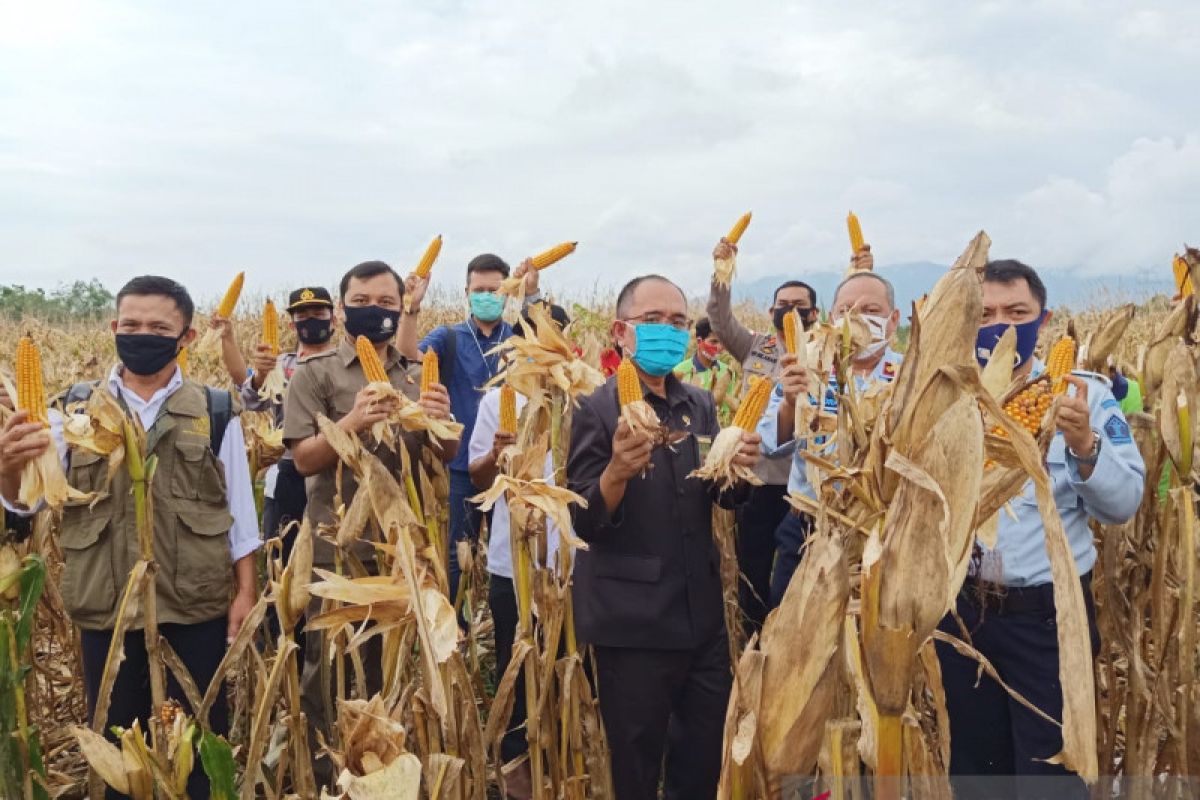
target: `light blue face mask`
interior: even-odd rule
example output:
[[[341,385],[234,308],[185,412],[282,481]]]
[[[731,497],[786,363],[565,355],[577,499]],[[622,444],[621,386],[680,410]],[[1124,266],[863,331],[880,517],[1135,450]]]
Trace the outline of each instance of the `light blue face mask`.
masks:
[[[679,329],[664,323],[641,323],[633,326],[635,334],[636,343],[632,358],[645,373],[659,378],[666,375],[685,359],[691,333],[686,329]]]
[[[473,316],[481,322],[493,322],[499,319],[503,313],[505,302],[503,297],[493,292],[471,292],[469,296],[470,309]]]

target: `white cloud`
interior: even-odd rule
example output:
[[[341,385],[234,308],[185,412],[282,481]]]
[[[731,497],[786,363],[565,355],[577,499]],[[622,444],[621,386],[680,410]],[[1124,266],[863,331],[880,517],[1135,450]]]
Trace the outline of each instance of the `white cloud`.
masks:
[[[713,2],[554,4],[530,0],[330,5],[276,0],[223,10],[184,5],[0,0],[0,279],[48,284],[94,274],[115,285],[138,270],[179,274],[201,295],[215,296],[235,269],[249,269],[251,284],[275,288],[300,280],[333,283],[346,266],[378,256],[406,267],[434,232],[446,236],[438,279],[453,287],[471,254],[492,249],[513,260],[562,239],[581,239],[580,251],[546,279],[572,287],[657,268],[698,292],[705,284],[711,243],[745,209],[756,212],[741,255],[744,276],[841,270],[847,257],[844,213],[854,207],[881,261],[951,260],[978,228],[990,229],[1000,251],[1051,268],[1082,268],[1098,274],[1165,263],[1195,223],[1200,116],[1192,99],[1200,57],[1200,7],[1185,0],[1129,5],[1118,0],[957,3],[914,0],[886,12],[859,4],[728,4]]]

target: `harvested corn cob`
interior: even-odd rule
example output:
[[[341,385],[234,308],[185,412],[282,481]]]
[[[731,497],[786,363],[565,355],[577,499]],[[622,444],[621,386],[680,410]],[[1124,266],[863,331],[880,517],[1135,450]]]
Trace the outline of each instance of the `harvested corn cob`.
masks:
[[[1053,394],[1065,394],[1068,385],[1064,378],[1074,369],[1076,356],[1075,340],[1069,336],[1064,336],[1055,343],[1048,356],[1046,366],[1046,374],[1053,379]]]
[[[630,359],[624,359],[618,367],[617,372],[618,395],[620,405],[623,409],[632,402],[644,399],[639,377]]]
[[[16,357],[17,409],[26,411],[30,422],[38,422],[48,426],[40,350],[28,335],[19,338]]]
[[[368,383],[374,383],[378,382],[389,383],[389,379],[382,363],[379,358],[374,346],[366,337],[361,335],[356,338],[356,352]]]
[[[737,245],[750,223],[752,216],[752,212],[747,212],[739,218],[725,238],[731,245]]]
[[[548,249],[534,256],[531,260],[535,269],[541,270],[553,264],[571,254],[576,250],[577,242],[565,242]]]
[[[262,329],[262,342],[270,346],[272,355],[279,356],[279,345],[278,314],[272,300],[267,299],[264,304],[261,321]]]
[[[856,215],[851,210],[847,217],[847,224],[850,241],[852,249],[852,254],[856,254],[863,248],[865,243],[862,232],[860,223]]]
[[[429,391],[433,385],[440,383],[439,366],[439,359],[436,351],[431,347],[425,351],[422,358],[421,393],[423,394]]]
[[[231,316],[237,305],[244,283],[244,272],[239,272],[234,278],[216,309],[216,314],[227,319]]]
[[[787,354],[796,355],[802,324],[799,317],[799,313],[795,309],[787,313],[784,317],[784,325],[783,329],[785,349]]]
[[[1175,254],[1173,262],[1173,268],[1175,284],[1177,290],[1181,296],[1185,297],[1193,294],[1194,290],[1191,279],[1187,262],[1181,255]]]
[[[692,472],[690,476],[715,481],[721,489],[729,488],[739,481],[745,481],[754,485],[761,485],[762,481],[754,474],[753,469],[734,463],[741,449],[744,434],[753,432],[766,408],[774,384],[769,378],[754,376],[730,426],[721,430],[713,442],[703,466]]]
[[[499,404],[499,429],[501,433],[516,434],[517,428],[516,393],[512,386],[505,384],[500,387]]]
[[[428,278],[431,272],[434,263],[440,253],[442,245],[442,238],[439,234],[431,242],[427,248],[414,272],[419,277],[423,279]]]

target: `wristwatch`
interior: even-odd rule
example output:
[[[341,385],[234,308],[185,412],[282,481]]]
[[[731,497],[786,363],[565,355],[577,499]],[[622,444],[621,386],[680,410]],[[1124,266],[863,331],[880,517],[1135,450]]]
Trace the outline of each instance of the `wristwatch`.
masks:
[[[1093,442],[1088,455],[1080,455],[1068,446],[1067,449],[1068,454],[1079,464],[1083,465],[1094,466],[1098,460],[1102,443],[1102,438],[1097,432],[1093,430]]]

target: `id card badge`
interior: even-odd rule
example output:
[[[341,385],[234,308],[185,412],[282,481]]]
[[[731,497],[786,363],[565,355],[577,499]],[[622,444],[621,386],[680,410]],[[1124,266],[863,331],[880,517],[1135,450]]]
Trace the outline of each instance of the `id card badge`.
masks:
[[[713,442],[713,437],[692,434],[688,437],[695,443],[694,446],[697,457],[697,467],[701,465],[706,461]]]

